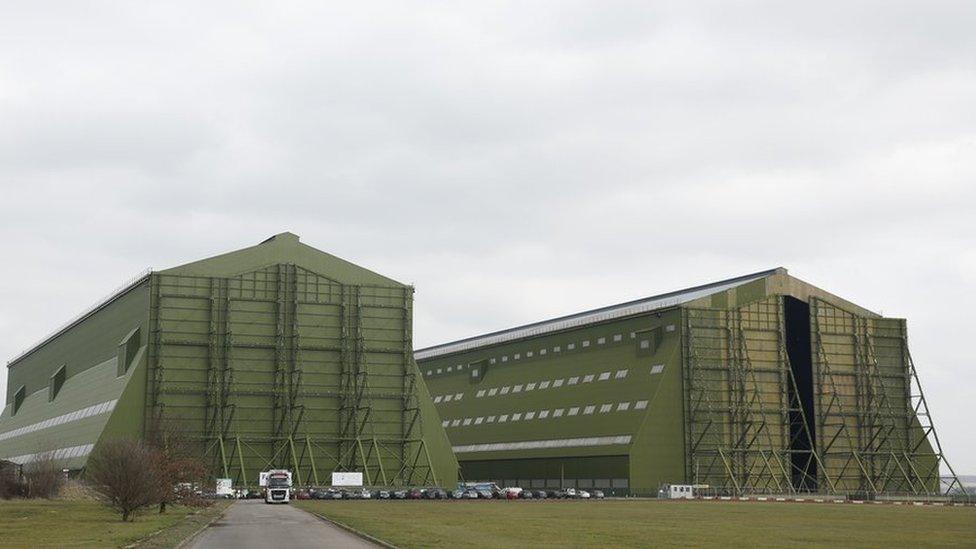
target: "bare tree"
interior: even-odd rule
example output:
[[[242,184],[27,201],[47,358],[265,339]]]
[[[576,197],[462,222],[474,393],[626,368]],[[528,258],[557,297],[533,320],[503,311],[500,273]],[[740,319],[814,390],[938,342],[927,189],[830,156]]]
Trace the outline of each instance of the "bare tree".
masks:
[[[53,451],[35,453],[34,458],[23,467],[23,474],[26,485],[26,497],[50,499],[58,495],[65,481],[62,461],[56,458]]]
[[[206,475],[206,466],[200,457],[201,453],[198,447],[174,419],[156,419],[149,430],[147,441],[154,451],[154,461],[153,466],[156,470],[158,483],[157,494],[159,501],[159,512],[164,513],[168,504],[193,498],[195,493],[192,487],[200,483]]]
[[[123,521],[132,520],[134,513],[159,502],[159,480],[155,465],[157,458],[154,450],[140,441],[124,438],[102,441],[89,457],[86,467],[85,476],[90,485],[106,504],[119,513]]]

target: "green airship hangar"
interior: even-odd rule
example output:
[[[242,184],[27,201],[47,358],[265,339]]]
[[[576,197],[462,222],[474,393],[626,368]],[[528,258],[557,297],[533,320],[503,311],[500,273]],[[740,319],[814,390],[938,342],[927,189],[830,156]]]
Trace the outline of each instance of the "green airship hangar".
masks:
[[[654,495],[663,483],[695,484],[721,494],[855,494],[876,497],[932,496],[945,492],[939,470],[952,472],[940,447],[908,348],[905,320],[884,317],[791,276],[785,269],[774,269],[417,350],[412,345],[413,288],[301,243],[296,235],[283,232],[255,246],[165,270],[147,272],[9,362],[6,401],[0,420],[0,459],[24,465],[40,455],[53,455],[77,471],[100,441],[119,436],[143,436],[160,423],[175,423],[195,441],[216,475],[252,485],[259,471],[279,466],[293,470],[299,485],[327,485],[332,471],[359,471],[368,485],[453,487],[459,479],[542,489],[600,489],[611,495]],[[947,488],[960,486],[953,472]]]

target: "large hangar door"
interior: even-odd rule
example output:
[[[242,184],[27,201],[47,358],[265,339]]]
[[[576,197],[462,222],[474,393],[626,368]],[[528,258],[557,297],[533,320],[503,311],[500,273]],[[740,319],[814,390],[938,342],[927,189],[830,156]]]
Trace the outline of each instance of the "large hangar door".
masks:
[[[905,320],[860,316],[821,299],[810,298],[818,450],[823,462],[822,480],[832,485],[834,491],[847,493],[926,495],[940,493],[939,464],[952,471],[942,454],[907,345]],[[950,486],[959,485],[953,473]]]
[[[708,485],[726,493],[792,493],[816,488],[814,455],[801,404],[802,396],[811,392],[797,390],[790,364],[786,328],[786,311],[781,297],[772,297],[732,310],[686,308],[683,317],[683,349],[687,478],[693,483]],[[791,343],[795,347],[803,346],[801,340]]]

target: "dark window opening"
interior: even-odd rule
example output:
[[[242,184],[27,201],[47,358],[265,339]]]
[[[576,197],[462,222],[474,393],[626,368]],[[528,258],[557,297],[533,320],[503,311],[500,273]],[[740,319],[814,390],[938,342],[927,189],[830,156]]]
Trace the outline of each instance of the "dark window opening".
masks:
[[[817,464],[813,453],[816,437],[814,415],[814,400],[810,313],[810,304],[787,295],[784,299],[785,329],[786,349],[796,386],[789,385],[790,411],[790,443],[792,478],[794,488],[799,491],[813,492],[817,491]]]
[[[59,393],[66,379],[66,365],[62,365],[50,378],[49,391],[49,401],[53,401]]]
[[[11,413],[11,415],[17,414],[25,399],[26,395],[26,385],[21,385],[14,395],[13,406]]]

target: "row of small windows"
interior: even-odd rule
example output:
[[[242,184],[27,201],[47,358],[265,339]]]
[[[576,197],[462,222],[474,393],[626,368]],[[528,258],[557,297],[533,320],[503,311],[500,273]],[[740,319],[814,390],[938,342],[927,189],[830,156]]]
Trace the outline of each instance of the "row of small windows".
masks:
[[[499,388],[481,389],[476,392],[475,397],[479,398],[489,396],[515,394],[532,391],[537,389],[542,390],[598,381],[608,381],[612,378],[616,380],[625,379],[628,375],[630,369],[621,369],[614,372],[608,371],[597,374],[590,374],[565,378],[505,386]],[[460,401],[465,393],[460,393],[435,396],[433,400],[435,404],[446,403],[454,401]],[[654,375],[663,372],[664,364],[651,366],[650,374]]]
[[[508,414],[494,415],[471,418],[446,419],[442,421],[442,427],[454,427],[523,421],[552,418],[569,417],[581,415],[592,415],[596,413],[608,413],[612,411],[623,412],[634,410],[645,410],[648,405],[647,399],[634,402],[607,403],[599,405],[599,409],[594,405],[577,406],[550,410],[519,412]]]
[[[532,391],[537,389],[542,390],[550,388],[559,388],[565,385],[569,386],[596,381],[605,381],[610,380],[612,375],[614,379],[623,379],[627,377],[629,369],[622,369],[612,373],[608,371],[598,374],[587,374],[583,376],[576,376],[551,380],[547,380],[497,388],[482,389],[477,391],[476,398],[480,398],[486,396],[504,395]]]
[[[93,443],[84,445],[62,448],[52,451],[17,456],[5,458],[8,461],[21,465],[30,463],[38,459],[42,459],[46,458],[56,460],[84,457],[90,454],[93,448]]]
[[[463,397],[465,393],[460,393],[444,395],[439,395],[434,397],[434,403],[438,404],[442,402],[460,401]]]
[[[43,421],[28,425],[6,432],[0,433],[0,441],[70,422],[105,413],[112,411],[118,400],[112,400],[69,413],[47,419]]]
[[[563,352],[563,346],[557,345],[550,348],[549,347],[516,353],[499,357],[493,357],[489,359],[490,364],[495,364],[499,362],[506,363],[510,360],[517,361],[523,358],[532,358],[537,355],[544,356],[551,352],[556,353]],[[608,337],[599,337],[594,340],[580,340],[579,344],[575,343],[566,344],[565,350],[572,351],[578,348],[586,348],[591,347],[592,341],[597,345],[603,345],[610,341],[617,343],[623,341],[623,334],[618,333]],[[436,374],[451,373],[455,371],[459,371],[472,366],[459,364],[455,366],[449,366],[445,368],[430,369],[426,371],[426,376],[429,377]],[[472,377],[478,377],[479,373],[477,368],[473,368],[471,372]],[[668,325],[666,329],[670,333],[675,330],[674,325]],[[636,331],[629,334],[630,339],[636,339]],[[642,348],[646,348],[645,343],[649,346],[649,342],[642,342]]]

